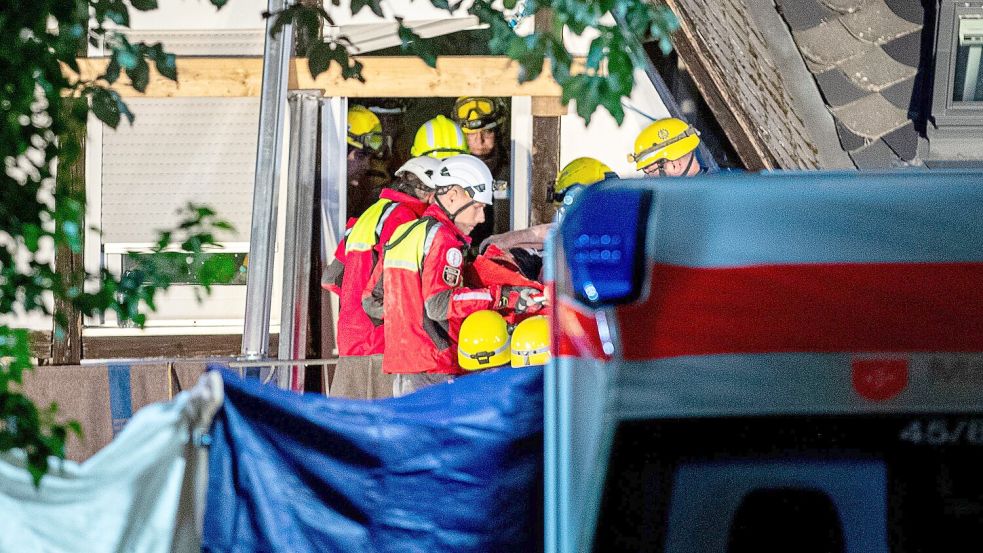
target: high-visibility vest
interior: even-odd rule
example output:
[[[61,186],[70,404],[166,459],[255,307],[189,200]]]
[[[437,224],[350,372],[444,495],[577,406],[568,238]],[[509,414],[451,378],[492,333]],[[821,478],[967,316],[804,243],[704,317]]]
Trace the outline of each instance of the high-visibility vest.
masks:
[[[345,253],[362,252],[372,250],[377,246],[385,221],[398,204],[388,199],[380,199],[371,206],[360,216],[347,235]]]
[[[414,221],[405,223],[395,230],[392,238],[386,248],[383,263],[384,269],[396,268],[419,272],[422,272],[424,258],[430,247],[441,223],[432,217],[424,217]]]

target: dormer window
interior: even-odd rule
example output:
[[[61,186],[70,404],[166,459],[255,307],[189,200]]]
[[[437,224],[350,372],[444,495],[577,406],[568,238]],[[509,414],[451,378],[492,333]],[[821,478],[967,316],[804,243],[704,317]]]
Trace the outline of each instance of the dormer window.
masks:
[[[983,0],[940,0],[937,24],[934,86],[931,118],[927,129],[928,139],[928,154],[925,161],[928,166],[966,165],[979,165],[983,160],[983,55]]]
[[[983,13],[958,14],[955,29],[955,53],[953,62],[952,103],[960,103],[983,102],[983,52]]]

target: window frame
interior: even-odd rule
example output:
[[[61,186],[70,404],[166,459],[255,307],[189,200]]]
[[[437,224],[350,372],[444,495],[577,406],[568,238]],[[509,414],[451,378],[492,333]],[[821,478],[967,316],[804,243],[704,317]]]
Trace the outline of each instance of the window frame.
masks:
[[[962,126],[983,126],[983,101],[964,102],[953,100],[955,68],[958,54],[958,26],[961,15],[979,15],[983,20],[983,0],[943,0],[940,6],[937,27],[938,31],[936,45],[934,89],[932,107],[932,117],[937,127]]]

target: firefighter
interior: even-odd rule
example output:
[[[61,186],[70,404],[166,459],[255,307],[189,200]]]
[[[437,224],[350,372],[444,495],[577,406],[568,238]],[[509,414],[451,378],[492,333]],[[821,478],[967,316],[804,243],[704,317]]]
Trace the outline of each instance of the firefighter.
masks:
[[[618,178],[610,167],[595,158],[587,157],[579,157],[568,163],[559,173],[552,188],[547,191],[547,197],[557,209],[555,221],[559,222],[565,210],[572,204],[575,197],[586,187],[608,178]],[[509,250],[513,248],[531,248],[541,249],[552,224],[543,224],[516,231],[508,232],[492,236],[480,244],[479,250],[483,252],[489,244],[494,244],[503,250]]]
[[[347,132],[346,141],[348,146],[347,159],[347,177],[348,181],[347,204],[347,217],[358,217],[375,200],[367,178],[374,158],[384,157],[387,150],[387,137],[383,133],[381,122],[373,112],[361,105],[354,105],[347,111]]]
[[[538,289],[527,287],[495,286],[487,288],[465,288],[462,281],[464,251],[470,244],[469,233],[484,220],[484,206],[491,203],[492,175],[484,164],[472,155],[457,155],[444,160],[433,180],[436,190],[435,201],[418,221],[406,223],[396,230],[386,247],[381,270],[363,296],[363,307],[370,316],[385,318],[385,353],[382,366],[385,372],[395,374],[393,389],[395,395],[404,395],[426,385],[447,381],[464,372],[457,362],[457,339],[461,323],[471,313],[485,309],[510,310],[521,313],[540,311],[544,305],[544,297]]]
[[[524,367],[536,365],[543,365],[550,360],[550,332],[548,320],[543,316],[534,316],[520,322],[514,329],[511,339],[511,349],[510,358],[512,367]]]
[[[455,103],[452,116],[462,130],[469,146],[470,153],[483,161],[489,168],[494,178],[493,205],[485,210],[485,221],[476,228],[471,235],[477,244],[493,234],[507,231],[510,225],[508,189],[510,165],[506,150],[501,143],[501,132],[506,116],[506,105],[501,99],[486,97],[460,97]]]
[[[703,172],[696,155],[696,150],[700,143],[700,132],[680,119],[670,117],[655,121],[640,132],[635,142],[634,153],[628,156],[629,160],[635,163],[637,169],[642,171],[648,176],[666,177],[693,176]]]
[[[446,158],[460,154],[465,154],[469,153],[467,141],[460,128],[452,121],[446,117],[439,115],[420,126],[416,134],[411,149],[412,156],[428,156],[438,159]]]
[[[466,318],[461,326],[458,347],[458,363],[463,370],[474,371],[504,366],[510,364],[510,338],[507,323],[502,315],[492,310],[481,310],[473,313]]]
[[[384,244],[398,227],[404,223],[418,219],[434,199],[433,174],[441,164],[438,160],[428,157],[411,158],[396,173],[396,179],[350,228],[328,272],[327,280],[336,286],[339,294],[338,341],[339,357],[330,391],[332,396],[366,399],[392,396],[392,376],[382,373],[382,363],[384,332],[382,321],[370,319],[362,308],[362,293],[382,255]]]

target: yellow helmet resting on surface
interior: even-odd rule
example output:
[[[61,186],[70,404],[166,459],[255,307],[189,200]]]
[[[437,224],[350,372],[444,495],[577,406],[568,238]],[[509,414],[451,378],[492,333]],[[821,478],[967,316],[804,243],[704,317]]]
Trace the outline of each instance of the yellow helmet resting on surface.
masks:
[[[504,103],[499,99],[487,97],[460,97],[455,103],[453,115],[454,119],[460,126],[464,133],[473,133],[485,129],[492,129],[500,126],[504,118]]]
[[[502,315],[494,311],[488,310],[482,310],[473,313],[465,319],[460,329],[458,345],[458,362],[462,369],[470,371],[480,370],[508,365],[510,359],[508,326]]]
[[[425,123],[418,129],[410,153],[415,157],[427,155],[436,158],[444,158],[459,154],[469,153],[467,143],[461,130],[454,122],[441,114]]]
[[[629,156],[629,160],[636,162],[636,169],[640,170],[661,160],[672,161],[679,159],[695,150],[700,143],[699,132],[684,121],[676,118],[664,118],[654,122],[640,132],[635,142],[634,154]]]
[[[571,187],[577,185],[587,186],[598,182],[604,179],[607,173],[613,173],[612,169],[599,160],[589,157],[580,157],[568,163],[558,175],[553,188],[547,191],[548,199],[556,204],[562,204],[565,192]]]
[[[385,141],[380,120],[372,111],[362,105],[354,105],[347,111],[347,144],[361,150],[366,149],[376,152],[381,151]]]
[[[511,367],[523,367],[535,365],[542,365],[550,360],[550,332],[548,320],[543,316],[535,316],[524,320],[515,327],[511,341]]]

